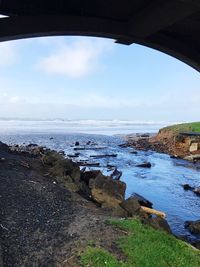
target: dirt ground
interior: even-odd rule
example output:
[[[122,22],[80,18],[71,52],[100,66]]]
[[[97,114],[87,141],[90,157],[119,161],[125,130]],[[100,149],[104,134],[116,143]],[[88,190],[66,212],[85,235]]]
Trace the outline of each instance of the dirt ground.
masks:
[[[63,186],[55,182],[54,178],[47,175],[48,170],[43,165],[39,157],[34,157],[25,153],[11,152],[8,147],[0,143],[0,244],[0,266],[9,267],[41,267],[80,266],[79,259],[80,253],[89,245],[97,246],[101,245],[119,257],[121,257],[119,252],[115,244],[116,239],[122,234],[120,230],[105,223],[105,219],[110,216],[93,203],[81,197],[79,194],[71,192]]]

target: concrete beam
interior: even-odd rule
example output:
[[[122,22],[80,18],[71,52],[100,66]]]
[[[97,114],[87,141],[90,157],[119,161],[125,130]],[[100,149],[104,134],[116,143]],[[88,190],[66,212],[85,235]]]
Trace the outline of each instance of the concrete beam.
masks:
[[[200,72],[200,54],[199,49],[192,44],[182,40],[176,38],[165,34],[165,33],[160,32],[162,33],[157,33],[149,38],[143,42],[144,41],[138,41],[137,43],[141,44],[160,51],[165,53],[180,60],[195,69],[199,72]]]
[[[199,11],[200,11],[200,5],[195,5],[196,1],[192,0],[180,0],[178,1],[171,0],[167,1],[154,1],[141,12],[138,16],[133,18],[130,22],[129,31],[131,35],[136,36],[141,38],[145,38],[167,27],[172,25],[177,22]]]
[[[0,18],[0,41],[5,41],[25,38],[45,36],[72,35],[104,37],[118,40],[118,39],[122,40],[131,39],[127,31],[128,27],[127,23],[119,22],[111,20],[102,19],[86,17],[59,16],[58,16],[13,16],[15,17]]]

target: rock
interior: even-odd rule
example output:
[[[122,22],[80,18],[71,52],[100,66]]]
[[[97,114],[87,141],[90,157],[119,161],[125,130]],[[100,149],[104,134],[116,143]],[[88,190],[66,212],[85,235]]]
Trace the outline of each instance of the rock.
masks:
[[[93,171],[89,171],[83,172],[81,174],[81,181],[84,181],[88,186],[89,184],[90,179],[94,179],[99,175],[102,173],[98,170],[91,170]]]
[[[134,155],[138,154],[138,152],[134,150],[129,152],[131,153],[129,154],[136,154]]]
[[[55,151],[47,151],[43,158],[44,165],[45,164],[52,166],[55,165],[56,162],[60,160],[63,160],[63,156],[58,153]]]
[[[140,136],[140,137],[145,138],[149,138],[151,136],[148,134],[143,134],[141,135]]]
[[[200,241],[198,240],[191,242],[191,245],[195,247],[200,250]]]
[[[122,171],[118,171],[116,167],[110,176],[114,179],[116,180],[120,180],[120,179],[122,175]]]
[[[198,187],[194,189],[193,192],[198,195],[200,195],[200,187]]]
[[[75,146],[79,146],[80,144],[77,140],[75,143]]]
[[[192,143],[189,148],[189,149],[190,152],[194,152],[198,150],[198,145],[199,147],[198,143]]]
[[[167,221],[164,219],[160,217],[154,217],[152,218],[148,218],[145,222],[145,223],[150,225],[151,226],[156,229],[165,231],[165,232],[170,234],[172,233],[169,225]]]
[[[138,201],[141,206],[146,206],[144,207],[152,208],[153,207],[153,203],[146,199],[142,196],[138,194],[134,193],[133,195],[132,193],[132,198]]]
[[[90,189],[91,187],[91,192],[92,198],[96,201],[101,204],[105,203],[110,206],[115,206],[121,203],[124,199],[126,187],[126,183],[116,180],[114,180],[110,177],[104,176],[104,175],[100,173],[95,179],[90,179],[89,184]]]
[[[195,189],[188,184],[185,184],[183,185],[182,185],[184,190],[192,190]]]
[[[185,224],[185,228],[188,228],[189,231],[194,234],[200,234],[200,220],[196,220],[198,221],[186,221]]]
[[[128,216],[133,217],[131,216],[138,215],[140,212],[141,206],[138,201],[138,200],[131,197],[125,200],[120,204],[123,209],[127,211],[128,215]]]
[[[197,155],[192,155],[184,157],[185,160],[194,161],[200,160],[200,154],[195,154]]]
[[[109,206],[105,203],[103,204],[102,204],[101,208],[104,209],[104,210],[109,212],[110,216],[123,218],[127,218],[128,216],[128,212],[119,205],[113,206]]]
[[[136,167],[150,168],[152,167],[150,166],[152,166],[150,162],[144,162],[144,163],[136,165]]]

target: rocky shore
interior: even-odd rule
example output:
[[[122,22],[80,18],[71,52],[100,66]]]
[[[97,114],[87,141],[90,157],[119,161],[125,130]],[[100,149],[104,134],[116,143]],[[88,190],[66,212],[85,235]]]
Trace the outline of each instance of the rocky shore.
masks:
[[[125,200],[126,184],[119,180],[120,176],[114,175],[106,176],[97,170],[86,171],[85,168],[80,169],[79,164],[64,156],[62,152],[59,153],[33,144],[26,146],[8,146],[0,142],[0,180],[1,184],[0,191],[0,248],[2,256],[0,256],[0,266],[8,267],[23,266],[79,266],[79,256],[89,242],[94,241],[95,246],[100,246],[105,248],[110,251],[119,258],[123,256],[116,244],[116,240],[125,233],[117,228],[106,223],[106,220],[113,218],[126,218],[135,217],[139,218],[143,223],[171,234],[170,228],[162,213],[155,213],[159,216],[154,216],[153,204],[141,196],[136,194]],[[192,224],[197,222],[189,222],[185,225],[193,230]]]

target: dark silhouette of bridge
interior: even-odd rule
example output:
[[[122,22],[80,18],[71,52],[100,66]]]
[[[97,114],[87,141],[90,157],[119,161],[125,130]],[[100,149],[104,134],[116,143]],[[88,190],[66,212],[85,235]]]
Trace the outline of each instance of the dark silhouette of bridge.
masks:
[[[8,16],[0,19],[0,41],[4,41],[24,38],[44,36],[73,35],[105,37],[115,39],[117,43],[120,43],[129,45],[135,43],[144,45],[159,50],[179,59],[200,71],[200,0],[53,0],[0,0],[0,14]]]

